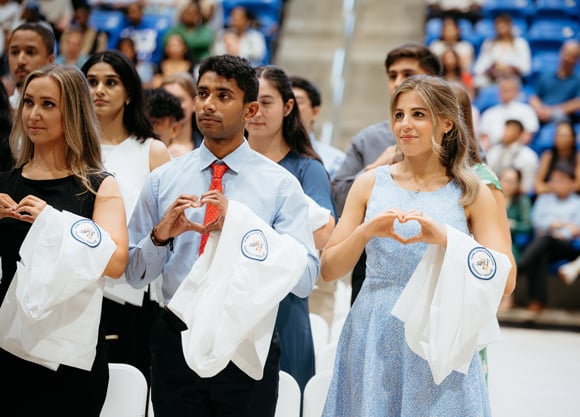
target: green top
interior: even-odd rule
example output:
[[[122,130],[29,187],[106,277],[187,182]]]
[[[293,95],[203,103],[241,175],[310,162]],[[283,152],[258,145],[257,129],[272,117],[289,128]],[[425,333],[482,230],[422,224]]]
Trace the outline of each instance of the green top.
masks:
[[[211,55],[211,50],[214,40],[214,34],[211,28],[206,24],[199,25],[193,28],[189,28],[182,24],[181,24],[168,30],[163,39],[163,45],[165,45],[169,36],[176,33],[181,35],[184,39],[186,44],[190,51],[192,59],[197,62],[203,60]]]
[[[486,163],[477,163],[472,166],[474,170],[484,184],[493,186],[495,188],[500,191],[503,191],[499,180],[497,176]]]

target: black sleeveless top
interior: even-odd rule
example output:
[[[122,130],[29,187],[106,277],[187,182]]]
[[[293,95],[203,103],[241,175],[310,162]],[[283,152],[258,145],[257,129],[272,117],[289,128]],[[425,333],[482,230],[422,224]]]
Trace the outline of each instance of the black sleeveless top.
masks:
[[[7,194],[17,203],[28,195],[33,195],[45,201],[55,209],[68,211],[86,218],[92,219],[95,200],[95,194],[85,188],[78,178],[71,176],[59,179],[39,180],[33,180],[23,177],[21,168],[10,171],[0,173],[0,193]],[[16,270],[16,265],[19,258],[19,250],[32,224],[9,218],[2,218],[0,222],[0,259],[2,266],[2,273],[0,283],[0,305],[4,298],[7,290]],[[92,187],[96,191],[106,176],[111,174],[104,173],[92,175],[89,179]]]

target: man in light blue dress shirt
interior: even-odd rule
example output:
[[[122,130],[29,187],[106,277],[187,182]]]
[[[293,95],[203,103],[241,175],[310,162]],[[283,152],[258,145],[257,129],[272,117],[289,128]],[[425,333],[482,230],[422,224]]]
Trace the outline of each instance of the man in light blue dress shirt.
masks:
[[[319,263],[308,219],[308,203],[299,183],[287,170],[252,150],[244,138],[244,125],[257,111],[258,82],[254,70],[245,59],[226,55],[209,57],[200,67],[195,111],[198,125],[204,136],[204,143],[196,150],[173,160],[152,172],[144,187],[129,224],[130,253],[126,276],[131,285],[141,289],[163,274],[162,296],[165,306],[197,261],[202,231],[221,229],[227,208],[228,199],[242,202],[280,234],[288,234],[304,245],[308,252],[307,268],[292,292],[300,297],[307,297],[311,292],[319,272]],[[280,349],[276,332],[273,336],[262,380],[255,381],[230,362],[224,370],[210,378],[202,378],[189,368],[183,356],[180,333],[186,325],[165,309],[154,325],[151,340],[152,368],[152,401],[156,417],[193,415],[200,416],[274,416],[277,396]],[[213,162],[226,164],[228,168],[223,177],[223,192],[209,191]],[[206,203],[215,204],[221,210],[217,221],[204,228],[203,223]]]

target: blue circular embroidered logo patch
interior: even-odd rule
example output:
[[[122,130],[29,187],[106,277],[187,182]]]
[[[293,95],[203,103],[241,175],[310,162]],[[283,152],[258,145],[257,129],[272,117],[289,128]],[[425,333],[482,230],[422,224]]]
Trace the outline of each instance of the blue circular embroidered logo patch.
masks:
[[[264,234],[261,230],[255,229],[246,233],[242,239],[241,248],[243,255],[250,259],[261,261],[265,260],[268,255],[268,246],[266,238]]]
[[[476,278],[484,280],[489,280],[493,278],[496,272],[496,261],[490,251],[483,247],[476,247],[471,250],[468,256],[468,264],[470,271]]]
[[[82,243],[92,248],[96,247],[100,244],[101,240],[101,234],[100,230],[94,222],[90,220],[86,219],[82,219],[75,222],[71,227],[71,234],[73,238]]]

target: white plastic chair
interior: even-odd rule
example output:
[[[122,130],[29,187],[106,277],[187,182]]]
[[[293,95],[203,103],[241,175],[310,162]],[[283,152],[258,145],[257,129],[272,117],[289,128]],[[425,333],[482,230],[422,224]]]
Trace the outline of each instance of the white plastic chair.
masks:
[[[332,343],[328,343],[320,348],[315,357],[315,372],[320,373],[329,370],[333,370],[336,355],[337,343],[336,342]]]
[[[109,382],[105,402],[100,417],[144,417],[147,404],[147,395],[148,389],[145,377],[139,369],[129,364],[117,363],[109,363]]]
[[[147,417],[154,417],[154,412],[152,400],[151,396],[151,392],[149,389],[148,396],[147,415]]]
[[[276,407],[275,417],[300,417],[301,399],[301,395],[300,388],[296,380],[289,374],[280,370],[278,399]]]
[[[304,391],[303,404],[303,417],[321,417],[324,407],[332,377],[332,370],[328,370],[320,373],[316,373],[307,383]]]
[[[325,319],[318,315],[319,314],[309,313],[313,340],[315,355],[320,349],[320,348],[328,343],[329,334],[330,332],[329,327]]]

